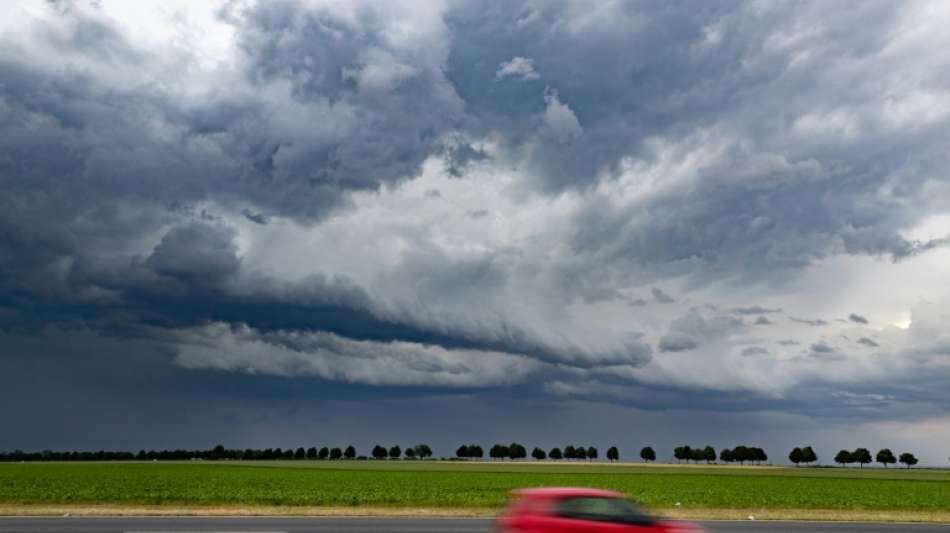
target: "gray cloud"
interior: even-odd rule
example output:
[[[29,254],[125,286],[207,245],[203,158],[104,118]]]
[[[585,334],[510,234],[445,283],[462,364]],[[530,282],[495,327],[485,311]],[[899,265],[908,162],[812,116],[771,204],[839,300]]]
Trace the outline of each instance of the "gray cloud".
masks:
[[[853,313],[848,315],[848,320],[854,323],[863,324],[865,325],[868,324],[868,319],[863,316]]]

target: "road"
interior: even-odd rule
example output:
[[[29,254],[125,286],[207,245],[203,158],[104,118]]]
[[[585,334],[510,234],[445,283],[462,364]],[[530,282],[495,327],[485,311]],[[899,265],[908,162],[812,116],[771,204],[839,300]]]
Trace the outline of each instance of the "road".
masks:
[[[370,533],[433,533],[437,532],[486,533],[491,530],[491,521],[482,519],[414,519],[302,518],[155,518],[147,517],[125,518],[0,518],[0,533],[80,533],[171,532],[269,532]],[[784,522],[724,522],[703,522],[706,528],[715,533],[850,533],[869,532],[950,533],[950,525],[864,524],[854,523]]]

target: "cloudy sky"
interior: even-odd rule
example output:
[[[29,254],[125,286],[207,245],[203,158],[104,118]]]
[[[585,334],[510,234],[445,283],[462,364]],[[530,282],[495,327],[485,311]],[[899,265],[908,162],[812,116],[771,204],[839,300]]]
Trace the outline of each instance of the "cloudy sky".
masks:
[[[628,457],[649,443],[667,457],[673,444],[760,445],[782,460],[790,446],[812,444],[827,462],[839,447],[888,447],[917,453],[926,464],[946,464],[950,449],[950,6],[946,2],[563,2],[233,0],[213,2],[15,1],[0,27],[0,449],[327,445],[429,442],[442,454],[463,442],[521,441],[530,445],[617,444]]]

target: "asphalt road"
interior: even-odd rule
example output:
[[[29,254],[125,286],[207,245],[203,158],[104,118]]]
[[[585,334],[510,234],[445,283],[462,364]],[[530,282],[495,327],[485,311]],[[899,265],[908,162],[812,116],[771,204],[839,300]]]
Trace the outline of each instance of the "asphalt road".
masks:
[[[491,521],[480,519],[401,519],[311,518],[152,518],[146,517],[124,518],[0,518],[0,533],[45,533],[206,532],[255,532],[380,533],[437,532],[488,533],[491,528]],[[775,533],[781,532],[800,533],[848,533],[869,532],[950,533],[950,525],[866,524],[852,523],[780,522],[745,521],[741,522],[709,522],[701,524],[714,533],[752,533],[756,532]]]

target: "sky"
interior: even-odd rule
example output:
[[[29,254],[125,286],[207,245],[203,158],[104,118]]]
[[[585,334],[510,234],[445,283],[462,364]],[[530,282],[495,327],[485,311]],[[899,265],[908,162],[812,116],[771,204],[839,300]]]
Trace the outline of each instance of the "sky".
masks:
[[[649,444],[666,460],[676,445],[760,445],[779,463],[793,446],[812,445],[826,464],[839,448],[889,448],[916,453],[923,464],[947,465],[950,449],[950,6],[945,2],[691,2],[252,0],[210,1],[13,0],[0,28],[0,450],[330,446],[428,443],[447,456],[461,443],[523,442],[526,446],[617,445],[628,459]]]

